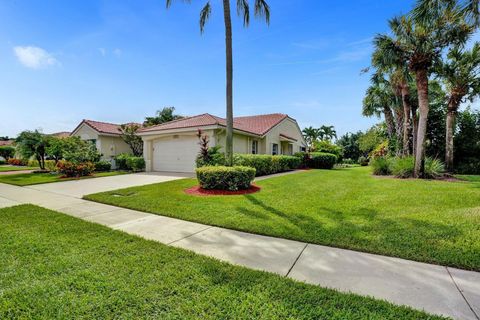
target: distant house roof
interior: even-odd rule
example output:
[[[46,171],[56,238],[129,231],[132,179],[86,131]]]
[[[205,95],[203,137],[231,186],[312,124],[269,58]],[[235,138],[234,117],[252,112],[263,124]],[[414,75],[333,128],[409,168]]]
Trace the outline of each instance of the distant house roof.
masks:
[[[71,133],[66,131],[62,131],[64,132],[58,132],[50,134],[48,135],[57,137],[61,138],[64,138],[70,136]]]
[[[283,120],[289,116],[285,114],[276,113],[274,114],[258,115],[252,116],[234,117],[234,129],[257,135],[263,135],[266,133]],[[225,127],[226,125],[226,119],[222,118],[207,113],[199,115],[185,118],[150,127],[147,127],[139,130],[140,133],[144,133],[168,130],[190,128],[197,128],[207,126],[217,125]]]
[[[121,133],[121,126],[120,124],[116,124],[104,122],[89,120],[85,119],[72,131],[72,135],[81,125],[85,124],[89,126],[93,129],[99,133],[114,135],[120,135]],[[129,125],[133,125],[134,124],[139,126],[143,126],[141,124],[132,122],[127,124]]]

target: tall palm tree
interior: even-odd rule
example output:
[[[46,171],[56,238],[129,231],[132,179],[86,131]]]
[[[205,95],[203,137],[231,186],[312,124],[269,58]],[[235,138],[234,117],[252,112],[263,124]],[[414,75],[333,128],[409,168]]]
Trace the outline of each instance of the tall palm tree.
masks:
[[[319,138],[322,140],[327,140],[329,141],[333,139],[334,137],[335,139],[337,138],[337,134],[335,129],[334,126],[329,126],[323,125],[318,129],[320,134]]]
[[[232,36],[232,28],[231,17],[230,0],[222,0],[225,31],[226,57],[226,122],[227,126],[226,135],[226,158],[228,166],[233,164],[233,59]],[[254,0],[254,16],[260,18],[264,18],[267,24],[269,24],[270,18],[270,8],[266,0]],[[250,6],[248,0],[237,0],[237,14],[242,17],[244,27],[248,27],[250,20]],[[202,34],[204,32],[205,26],[211,15],[212,6],[209,0],[200,12],[200,30]],[[169,8],[173,0],[166,0],[167,9]],[[183,0],[187,2],[191,0]]]
[[[425,146],[429,108],[428,87],[429,77],[433,64],[438,61],[444,48],[453,45],[464,43],[474,28],[466,22],[463,16],[460,12],[460,8],[454,4],[445,3],[437,7],[428,8],[422,15],[401,16],[390,20],[390,27],[394,36],[382,35],[377,36],[377,41],[382,44],[382,50],[385,55],[402,56],[407,63],[409,69],[415,76],[417,90],[419,109],[418,130],[417,134],[414,176],[419,177],[423,176],[424,170]]]
[[[320,137],[320,133],[319,129],[311,127],[307,127],[302,130],[302,134],[304,138],[306,143],[307,143],[308,151],[312,151],[314,142],[318,140]]]
[[[480,94],[480,43],[476,42],[471,50],[463,50],[457,47],[453,48],[447,55],[447,60],[440,63],[438,72],[444,83],[447,91],[448,97],[446,124],[446,148],[445,161],[448,170],[453,170],[454,154],[453,146],[454,144],[454,134],[455,120],[460,104],[467,99],[471,101]]]
[[[395,118],[392,111],[398,103],[395,95],[392,90],[392,86],[381,72],[378,71],[371,76],[371,86],[367,89],[366,94],[363,100],[363,105],[362,114],[368,117],[375,116],[379,117],[383,114],[387,128],[389,139],[395,138],[396,132]]]

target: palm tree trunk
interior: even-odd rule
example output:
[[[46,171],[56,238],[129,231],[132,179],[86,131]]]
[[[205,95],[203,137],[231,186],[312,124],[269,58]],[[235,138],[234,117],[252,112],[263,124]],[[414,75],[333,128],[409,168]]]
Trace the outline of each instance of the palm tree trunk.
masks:
[[[415,159],[414,178],[423,177],[424,173],[425,144],[426,138],[427,126],[427,122],[429,110],[428,83],[428,78],[427,69],[419,69],[415,71],[416,77],[416,82],[418,94],[419,110],[420,115],[418,122],[417,143]]]
[[[396,155],[399,156],[403,153],[403,135],[404,129],[403,131],[404,125],[403,126],[404,120],[404,113],[403,108],[397,108],[396,106],[395,111],[395,119],[396,139]]]
[[[408,84],[404,83],[403,82],[402,87],[401,95],[404,115],[403,128],[403,155],[406,156],[410,155],[410,139],[412,127],[411,126],[411,119],[410,117],[411,111],[409,95],[409,91]]]
[[[415,157],[416,151],[416,145],[418,129],[418,124],[417,109],[418,109],[416,105],[411,105],[411,110],[412,116],[411,114],[412,120],[412,127],[413,125],[412,134],[412,153]]]
[[[451,172],[453,171],[454,153],[454,136],[453,138],[455,122],[456,115],[458,108],[458,104],[456,99],[452,97],[449,102],[447,109],[446,124],[446,148],[445,161],[447,170]]]
[[[388,106],[384,106],[384,110],[383,111],[387,128],[388,135],[390,139],[394,137],[395,135],[396,130],[395,129],[395,123],[393,114],[391,108]]]
[[[233,164],[233,59],[232,36],[231,14],[230,5],[230,0],[223,0],[224,16],[225,32],[226,54],[226,123],[227,127],[226,132],[226,159],[227,165],[232,166]]]

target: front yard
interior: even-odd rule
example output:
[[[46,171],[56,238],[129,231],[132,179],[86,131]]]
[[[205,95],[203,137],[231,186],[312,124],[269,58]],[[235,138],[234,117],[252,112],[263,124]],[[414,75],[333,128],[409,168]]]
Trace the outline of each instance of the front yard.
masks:
[[[5,172],[18,171],[33,170],[37,170],[40,168],[36,167],[20,166],[2,165],[0,165],[0,172]]]
[[[195,179],[187,179],[90,195],[85,197],[91,200],[192,221],[255,233],[380,254],[480,271],[480,182],[455,182],[404,180],[371,177],[369,168],[362,167],[333,170],[315,170],[264,180],[256,183],[263,188],[259,193],[241,196],[224,196],[202,197],[185,194],[184,189],[197,185]]]
[[[109,172],[99,172],[94,174],[90,176],[85,176],[78,178],[64,178],[61,174],[53,173],[28,173],[5,175],[0,175],[0,183],[5,183],[19,186],[23,186],[56,182],[83,179],[91,178],[112,176],[124,174],[129,173],[122,171],[111,171]]]
[[[304,284],[275,275],[235,266],[189,252],[132,236],[58,213],[31,205],[0,209],[0,319],[66,319],[79,318],[90,319],[133,318],[184,319],[219,319],[224,318],[251,319],[441,319],[421,312],[380,301]]]

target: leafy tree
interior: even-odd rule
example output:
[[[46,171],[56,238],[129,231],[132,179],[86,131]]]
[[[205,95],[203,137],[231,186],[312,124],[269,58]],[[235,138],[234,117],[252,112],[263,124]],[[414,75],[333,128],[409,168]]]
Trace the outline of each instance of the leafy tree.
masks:
[[[22,157],[27,160],[33,157],[38,161],[40,169],[45,170],[45,163],[46,149],[48,145],[48,136],[41,133],[37,130],[33,131],[24,131],[19,134],[16,140],[17,150]]]
[[[173,107],[165,107],[161,110],[157,111],[155,116],[151,117],[146,117],[143,126],[146,127],[157,125],[167,122],[183,118],[182,116],[174,114],[175,108]]]
[[[454,164],[454,138],[455,118],[461,103],[467,101],[472,102],[480,93],[480,43],[475,43],[471,50],[466,50],[456,47],[449,51],[446,61],[440,61],[438,68],[438,73],[445,85],[448,96],[448,102],[446,118],[446,128],[445,161],[447,169],[452,171]]]
[[[353,161],[357,162],[360,157],[365,155],[360,149],[359,141],[363,134],[360,130],[356,133],[347,133],[340,137],[335,143],[343,148],[343,154],[344,158],[348,159],[352,159]]]
[[[308,151],[312,151],[314,142],[318,140],[320,137],[320,133],[319,129],[311,127],[307,127],[302,130],[302,134],[307,145]]]
[[[423,175],[425,152],[425,144],[429,109],[428,88],[428,78],[434,64],[440,58],[443,49],[452,45],[462,44],[475,29],[466,22],[456,2],[448,1],[439,3],[435,6],[424,6],[420,11],[417,7],[414,15],[398,17],[390,20],[390,27],[394,36],[393,38],[387,35],[378,35],[375,39],[376,46],[380,48],[386,57],[402,57],[407,63],[409,69],[415,76],[420,114],[417,134],[414,177]]]
[[[454,156],[456,171],[463,173],[480,174],[480,111],[475,111],[468,108],[465,110],[458,113],[457,122],[457,129],[455,134],[454,145],[455,158]]]
[[[131,149],[134,155],[135,156],[139,157],[143,155],[143,141],[141,137],[137,135],[137,131],[142,127],[140,126],[141,125],[129,123],[131,124],[125,124],[121,125],[121,136],[122,138],[125,142]]]
[[[329,153],[336,155],[337,157],[338,162],[341,162],[343,158],[343,151],[342,147],[334,144],[327,140],[318,140],[320,141],[315,141],[313,146],[314,152],[318,152]]]
[[[378,124],[374,126],[369,129],[361,136],[359,138],[358,142],[360,151],[367,155],[371,153],[378,146],[388,140],[388,135],[386,131],[386,126],[383,122],[383,124]]]
[[[334,126],[330,126],[322,125],[319,129],[319,136],[320,140],[324,140],[331,141],[334,137],[335,139],[337,138],[337,134],[335,129]]]
[[[53,158],[56,163],[64,158],[65,154],[74,152],[79,149],[81,149],[86,142],[81,140],[80,137],[74,136],[62,138],[53,136],[47,136],[48,142],[46,149],[46,153],[49,158]]]
[[[233,59],[232,36],[232,28],[231,17],[230,0],[222,0],[225,30],[226,54],[226,120],[227,124],[226,135],[226,161],[229,166],[233,165]],[[269,24],[270,18],[270,10],[269,6],[265,0],[254,0],[254,13],[256,17],[264,18],[267,24]],[[237,0],[237,14],[242,17],[244,27],[249,26],[250,16],[250,8],[248,0]],[[210,1],[207,2],[200,13],[200,30],[203,34],[206,23],[210,17],[212,9]],[[171,6],[172,0],[166,0],[167,8]]]
[[[97,150],[95,144],[91,142],[82,140],[79,139],[77,145],[73,148],[68,150],[64,150],[63,156],[65,160],[74,164],[79,164],[91,162],[94,163],[100,161],[101,155]]]
[[[15,152],[15,148],[10,146],[0,146],[0,157],[2,157],[7,160],[10,158],[14,157]]]

